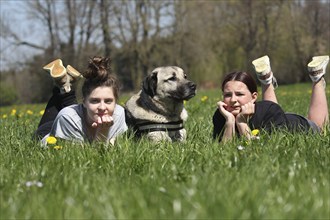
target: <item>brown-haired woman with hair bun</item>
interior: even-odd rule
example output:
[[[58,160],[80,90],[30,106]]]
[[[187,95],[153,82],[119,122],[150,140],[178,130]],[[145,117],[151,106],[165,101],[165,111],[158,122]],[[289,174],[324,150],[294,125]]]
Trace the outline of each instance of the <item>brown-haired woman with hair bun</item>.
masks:
[[[119,87],[117,78],[112,74],[110,64],[110,59],[102,57],[94,57],[89,60],[87,71],[81,74],[69,65],[65,68],[60,59],[54,61],[46,65],[44,69],[48,71],[54,80],[56,86],[53,91],[53,95],[46,106],[45,112],[39,124],[35,135],[42,139],[42,143],[46,143],[47,137],[52,136],[62,139],[83,142],[104,141],[113,144],[116,136],[123,133],[127,130],[127,126],[125,122],[125,115],[124,108],[117,104],[119,94]],[[82,89],[82,103],[77,105],[75,91],[71,90],[72,85],[79,80],[83,80]]]

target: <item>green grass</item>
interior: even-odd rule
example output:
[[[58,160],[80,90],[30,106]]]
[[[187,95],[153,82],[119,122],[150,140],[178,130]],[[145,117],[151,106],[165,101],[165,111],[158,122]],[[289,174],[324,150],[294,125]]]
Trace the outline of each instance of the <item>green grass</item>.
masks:
[[[188,139],[186,143],[168,143],[152,144],[144,139],[137,141],[127,134],[120,138],[114,147],[108,147],[101,144],[85,145],[81,146],[61,141],[62,150],[55,150],[51,148],[43,149],[31,137],[40,119],[39,111],[43,109],[44,105],[13,106],[0,109],[0,162],[0,186],[1,200],[0,219],[7,219],[152,219],[213,219],[328,219],[330,215],[330,179],[329,168],[330,144],[329,127],[323,135],[290,134],[283,132],[276,132],[270,137],[262,133],[260,140],[247,143],[241,139],[224,144],[218,144],[212,140],[212,116],[220,95],[220,91],[200,91],[196,97],[185,104],[190,115],[186,127],[188,131]],[[298,85],[282,86],[277,89],[279,102],[286,111],[299,113],[306,115],[310,96],[308,83]],[[29,181],[39,181],[43,187],[25,185]],[[238,145],[245,146],[244,150],[237,150]],[[203,96],[209,97],[205,102],[200,101]],[[14,116],[10,115],[13,108],[17,110]],[[29,109],[34,113],[27,114]]]

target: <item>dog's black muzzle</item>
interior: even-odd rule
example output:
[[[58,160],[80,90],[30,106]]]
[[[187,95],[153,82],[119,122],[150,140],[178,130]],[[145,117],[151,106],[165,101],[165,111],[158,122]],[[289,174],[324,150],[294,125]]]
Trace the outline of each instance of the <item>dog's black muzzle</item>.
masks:
[[[197,86],[194,82],[190,81],[187,83],[188,90],[188,94],[185,98],[184,96],[184,100],[188,100],[196,95],[196,90]]]
[[[191,81],[187,81],[187,83],[183,84],[177,88],[177,90],[170,93],[171,97],[172,98],[179,101],[188,100],[196,95],[196,89],[197,87],[195,83]]]

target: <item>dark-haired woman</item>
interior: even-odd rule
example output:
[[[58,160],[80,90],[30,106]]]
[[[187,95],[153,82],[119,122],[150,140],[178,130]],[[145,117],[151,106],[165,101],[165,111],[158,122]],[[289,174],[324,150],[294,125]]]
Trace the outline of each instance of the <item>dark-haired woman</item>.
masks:
[[[52,136],[62,139],[83,142],[104,141],[113,144],[117,136],[127,130],[127,126],[125,122],[125,115],[123,107],[117,104],[119,86],[116,77],[111,73],[110,62],[109,58],[95,57],[90,59],[88,66],[87,71],[81,74],[69,65],[65,68],[60,58],[44,66],[54,80],[56,86],[53,91],[53,95],[46,106],[45,112],[39,124],[36,134],[39,138],[42,138],[42,142],[46,143],[47,137]],[[83,80],[82,89],[82,103],[77,105],[75,91],[71,90],[73,84],[79,80]]]
[[[254,68],[258,79],[261,83],[262,87],[262,101],[256,101],[258,96],[256,83],[252,76],[245,72],[232,72],[226,76],[222,84],[223,100],[217,103],[218,108],[213,116],[213,123],[214,127],[213,134],[213,138],[222,141],[230,140],[236,136],[243,136],[249,139],[252,137],[251,130],[256,129],[263,129],[270,133],[273,129],[284,128],[293,131],[307,131],[311,130],[317,132],[322,131],[329,118],[328,107],[325,89],[325,84],[324,75],[326,71],[326,67],[329,61],[329,56],[317,56],[307,65],[310,78],[313,82],[311,99],[308,116],[307,118],[293,113],[285,113],[278,104],[275,92],[276,81],[271,70],[269,56],[264,56],[257,59],[252,62]]]

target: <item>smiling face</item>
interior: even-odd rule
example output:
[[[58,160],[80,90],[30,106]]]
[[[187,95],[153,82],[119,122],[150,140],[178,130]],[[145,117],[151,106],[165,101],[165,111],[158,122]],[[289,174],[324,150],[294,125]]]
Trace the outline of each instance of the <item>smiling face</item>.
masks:
[[[226,109],[226,110],[230,112],[235,116],[239,114],[241,110],[241,106],[250,102],[255,102],[257,98],[257,92],[251,93],[249,90],[247,86],[243,83],[239,81],[228,81],[225,85],[223,91],[223,102],[227,104]]]
[[[98,122],[97,121],[98,118],[104,116],[102,115],[107,115],[112,116],[115,108],[116,102],[112,87],[105,86],[103,87],[96,87],[90,94],[90,95],[85,98],[83,104],[87,111],[87,124],[90,125],[94,122]]]

